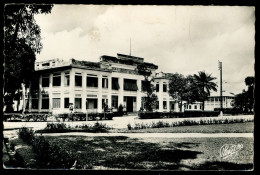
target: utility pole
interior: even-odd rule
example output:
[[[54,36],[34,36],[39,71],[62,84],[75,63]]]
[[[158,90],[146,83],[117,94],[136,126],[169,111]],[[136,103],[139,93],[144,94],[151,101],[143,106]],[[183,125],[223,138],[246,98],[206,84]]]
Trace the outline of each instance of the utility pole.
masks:
[[[218,61],[218,67],[220,71],[220,111],[222,115],[223,108],[223,104],[222,91],[223,93],[222,88],[222,62]]]

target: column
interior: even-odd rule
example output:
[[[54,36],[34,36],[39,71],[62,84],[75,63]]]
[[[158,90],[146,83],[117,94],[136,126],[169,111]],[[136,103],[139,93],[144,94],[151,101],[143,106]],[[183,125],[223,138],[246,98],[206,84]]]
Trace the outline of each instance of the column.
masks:
[[[53,78],[53,74],[50,74],[49,77],[49,112],[52,112],[52,108],[53,104],[52,106],[53,99],[51,98],[53,98],[52,91],[52,86]]]
[[[86,113],[84,112],[88,111],[86,109],[86,100],[87,96],[86,85],[87,73],[84,71],[82,74],[82,97],[81,95],[82,101],[82,112]]]
[[[64,109],[65,111],[64,106],[64,86],[65,72],[61,72],[61,79],[60,94],[61,94],[60,97],[61,101],[60,102],[60,110],[63,114]]]
[[[42,93],[41,95],[42,89],[42,75],[40,75],[39,80],[39,88],[38,101],[38,111],[41,112],[42,104]]]
[[[120,86],[118,98],[118,107],[121,103],[123,105],[124,100],[123,102],[124,90],[124,80],[121,76],[118,81],[119,81],[119,86]]]
[[[72,68],[70,71],[70,85],[69,90],[70,88],[69,97],[69,103],[73,103],[73,106],[75,102],[74,101],[74,95],[75,81],[75,72]]]
[[[141,89],[142,91],[141,79],[137,79],[137,84],[138,88],[136,100],[136,107],[137,109],[135,110],[139,111],[141,107],[141,98],[142,94]]]
[[[108,97],[107,95],[108,103],[108,107],[111,108],[111,104],[112,102],[111,98],[112,92],[112,79],[111,75],[109,76],[108,77]]]
[[[159,83],[159,90],[158,94],[159,106],[159,112],[163,112],[163,93],[162,95],[163,91],[163,84],[160,80]]]
[[[98,96],[97,94],[98,98],[98,112],[101,113],[102,111],[102,76],[100,73],[98,76]]]

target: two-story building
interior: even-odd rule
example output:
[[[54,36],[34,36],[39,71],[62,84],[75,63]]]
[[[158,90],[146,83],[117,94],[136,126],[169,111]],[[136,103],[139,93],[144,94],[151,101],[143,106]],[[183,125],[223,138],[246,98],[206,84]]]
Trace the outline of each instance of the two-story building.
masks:
[[[45,61],[35,63],[35,69],[38,76],[38,87],[31,94],[31,98],[26,99],[26,107],[28,111],[35,112],[49,112],[58,113],[69,112],[69,107],[72,103],[75,112],[102,112],[105,104],[112,108],[117,109],[121,103],[128,112],[136,112],[142,107],[142,97],[145,97],[145,93],[142,90],[142,82],[144,79],[143,75],[138,74],[137,65],[141,63],[149,67],[152,73],[151,76],[154,77],[156,89],[156,93],[158,97],[158,104],[157,111],[168,111],[173,110],[178,111],[178,104],[168,95],[168,86],[169,80],[162,74],[156,74],[155,72],[158,68],[158,66],[151,63],[145,62],[143,58],[120,54],[117,54],[117,57],[102,55],[99,62],[80,61],[73,59],[66,61],[56,59]]]

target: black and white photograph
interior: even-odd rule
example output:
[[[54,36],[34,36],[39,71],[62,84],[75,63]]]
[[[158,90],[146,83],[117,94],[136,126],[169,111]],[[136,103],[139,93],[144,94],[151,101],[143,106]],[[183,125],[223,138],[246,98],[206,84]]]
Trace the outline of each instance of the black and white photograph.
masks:
[[[3,14],[3,104],[3,134],[2,165],[5,170],[82,170],[159,171],[231,171],[252,172],[255,168],[254,160],[255,76],[255,6],[181,5],[135,5],[91,4],[5,3]]]

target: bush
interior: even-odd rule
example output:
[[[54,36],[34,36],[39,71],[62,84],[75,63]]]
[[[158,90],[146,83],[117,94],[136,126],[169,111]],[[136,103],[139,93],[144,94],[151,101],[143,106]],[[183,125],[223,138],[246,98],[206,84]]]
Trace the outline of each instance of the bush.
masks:
[[[35,132],[31,129],[25,128],[27,127],[23,127],[19,129],[18,133],[18,137],[22,140],[27,144],[31,145],[33,142],[35,138]]]
[[[56,168],[63,168],[67,169],[71,168],[74,162],[75,162],[75,158],[73,153],[68,152],[62,148],[55,144],[51,144],[42,136],[40,136],[36,138],[33,145],[33,149],[37,156],[37,160],[38,164],[41,168],[51,168],[49,169]]]

